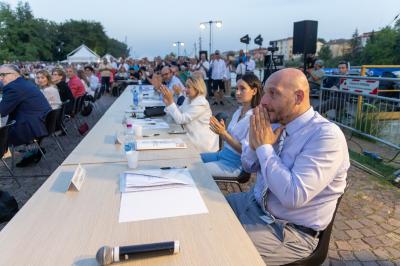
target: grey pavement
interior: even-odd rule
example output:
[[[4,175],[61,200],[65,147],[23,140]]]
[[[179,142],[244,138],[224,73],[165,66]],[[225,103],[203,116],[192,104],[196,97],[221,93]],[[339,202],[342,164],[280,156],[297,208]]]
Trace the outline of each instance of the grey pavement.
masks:
[[[343,198],[336,217],[330,244],[329,257],[323,265],[400,265],[400,190],[351,165],[348,177],[353,183]],[[8,191],[17,198],[20,208],[29,199],[65,157],[60,154],[54,143],[48,140],[45,144],[49,161],[42,160],[37,166],[26,168],[16,169],[16,174],[28,176],[19,179],[23,188],[18,187],[14,181],[10,179],[0,178],[1,189]],[[68,153],[72,151],[83,137],[69,124],[70,137],[61,137],[62,142]],[[237,107],[235,100],[230,97],[225,97],[225,105],[212,106],[214,114],[223,111],[231,114]],[[381,145],[367,144],[369,149],[375,149],[387,157],[391,157],[396,152]],[[111,105],[115,98],[106,96],[101,99],[101,114]],[[224,184],[219,184],[223,193],[227,194],[238,190],[235,186]],[[88,121],[91,127],[99,119],[99,115],[91,115]],[[254,175],[248,184],[241,185],[247,191],[254,182]],[[0,165],[0,176],[7,176],[7,170]],[[4,227],[5,223],[0,225],[0,230]]]

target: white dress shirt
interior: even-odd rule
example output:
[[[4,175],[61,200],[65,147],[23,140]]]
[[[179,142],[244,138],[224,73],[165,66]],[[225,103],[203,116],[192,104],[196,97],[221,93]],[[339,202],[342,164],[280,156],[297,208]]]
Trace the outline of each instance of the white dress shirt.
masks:
[[[234,113],[230,122],[227,129],[228,132],[233,138],[241,143],[245,140],[249,132],[250,118],[253,113],[252,109],[248,110],[240,120],[239,119],[241,113],[243,109],[241,105]],[[223,146],[229,149],[238,155],[241,155],[236,150],[225,141]]]
[[[198,70],[201,71],[203,75],[203,79],[206,80],[208,80],[207,71],[208,73],[210,65],[208,61],[203,61],[205,62],[200,61],[196,66],[196,69],[200,69]]]
[[[211,78],[214,80],[221,80],[226,79],[226,65],[224,60],[220,59],[218,60],[213,60],[211,64],[212,71]]]
[[[253,72],[254,72],[256,66],[255,61],[251,58],[246,62],[245,66],[246,64],[246,71]]]
[[[195,145],[200,152],[214,152],[219,149],[218,140],[218,136],[214,133],[213,133],[209,127],[209,123],[212,113],[208,102],[204,96],[198,96],[192,100],[186,98],[183,104],[178,108],[176,104],[174,103],[170,105],[165,108],[165,112],[171,116],[177,124],[183,125],[191,142]]]
[[[280,156],[277,155],[277,145],[263,145],[259,147],[255,151],[250,148],[247,140],[242,143],[242,165],[244,170],[250,172],[257,172],[257,177],[253,192],[256,200],[260,206],[264,204],[262,195],[264,188],[268,184],[268,191],[265,209],[276,218],[282,219],[295,224],[305,226],[317,230],[324,230],[331,221],[336,206],[337,200],[344,191],[346,184],[347,171],[350,165],[347,144],[344,136],[340,128],[310,108],[309,110],[286,125],[286,136]],[[274,125],[275,129],[280,125]]]

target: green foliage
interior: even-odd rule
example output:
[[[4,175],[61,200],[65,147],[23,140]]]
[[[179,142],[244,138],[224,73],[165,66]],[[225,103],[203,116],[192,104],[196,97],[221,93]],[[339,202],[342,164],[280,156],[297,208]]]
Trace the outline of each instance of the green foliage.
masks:
[[[83,43],[100,55],[109,53],[116,57],[125,56],[129,54],[126,44],[110,38],[105,33],[103,26],[98,22],[82,20],[81,21],[71,20],[59,24],[39,18],[34,18],[30,5],[26,2],[19,2],[15,10],[12,10],[9,4],[0,2],[0,62],[20,60],[21,61],[34,61],[38,60],[45,61],[53,61],[66,59],[66,55]]]
[[[318,58],[324,60],[324,62],[328,62],[327,61],[332,59],[332,53],[328,45],[323,45],[318,54]]]
[[[363,51],[363,64],[400,64],[399,55],[400,35],[400,31],[394,29],[387,27],[372,35]]]

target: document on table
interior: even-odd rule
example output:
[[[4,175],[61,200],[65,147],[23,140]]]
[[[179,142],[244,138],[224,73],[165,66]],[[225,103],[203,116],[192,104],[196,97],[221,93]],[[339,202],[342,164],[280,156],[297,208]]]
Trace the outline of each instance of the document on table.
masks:
[[[153,129],[168,129],[169,127],[168,123],[167,123],[161,119],[156,119],[146,118],[144,119],[133,119],[133,124],[136,125],[140,125],[144,128],[143,129],[155,130]]]
[[[187,186],[190,186],[192,183],[185,181],[185,177],[176,178],[175,174],[186,174],[186,172],[182,172],[183,169],[178,170],[172,169],[165,170],[159,169],[154,169],[150,170],[145,170],[127,171],[120,175],[120,190],[122,193],[127,192],[133,192],[154,190],[172,188]]]
[[[129,222],[180,216],[208,213],[208,210],[196,186],[188,169],[174,169],[166,170],[154,169],[152,170],[139,170],[132,172],[125,172],[129,174],[133,173],[135,174],[128,177],[130,184],[134,184],[133,178],[138,175],[143,174],[154,176],[160,176],[160,178],[171,179],[171,182],[176,184],[176,187],[167,186],[163,189],[146,190],[133,192],[122,193],[119,217],[119,222]],[[143,186],[143,178],[139,181]]]
[[[136,140],[136,150],[149,150],[168,149],[180,149],[187,148],[187,146],[183,140],[179,138],[173,138],[171,139],[142,139]]]

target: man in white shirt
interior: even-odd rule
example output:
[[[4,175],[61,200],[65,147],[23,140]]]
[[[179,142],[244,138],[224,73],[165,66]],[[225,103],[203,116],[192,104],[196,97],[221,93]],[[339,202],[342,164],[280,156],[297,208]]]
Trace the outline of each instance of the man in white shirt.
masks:
[[[340,128],[320,115],[310,105],[308,80],[301,71],[294,69],[283,69],[271,75],[268,79],[264,88],[264,95],[259,106],[254,109],[254,114],[250,120],[250,128],[248,140],[242,142],[242,167],[247,172],[257,172],[256,184],[249,192],[231,194],[226,198],[263,258],[267,265],[278,265],[287,264],[309,256],[315,249],[319,240],[319,233],[327,228],[332,219],[338,199],[344,191],[346,184],[347,171],[350,165],[346,140]]]
[[[100,88],[100,83],[98,78],[94,73],[94,68],[91,66],[85,66],[84,71],[85,69],[85,73],[89,80],[90,84],[89,89],[90,87],[90,91],[87,93],[93,97],[94,97],[95,92]]]
[[[224,105],[223,100],[225,90],[224,85],[224,79],[226,79],[226,66],[225,61],[221,58],[219,50],[216,50],[214,55],[215,55],[214,59],[211,63],[211,67],[212,71],[211,75],[212,83],[212,90],[214,94],[214,105],[218,105],[218,101],[221,105]]]
[[[247,52],[246,55],[247,60],[245,64],[246,66],[246,73],[254,73],[256,66],[254,59],[251,57],[251,53],[249,52]]]
[[[206,54],[202,53],[200,55],[200,60],[195,67],[195,69],[201,72],[203,76],[203,78],[206,84],[207,88],[207,93],[210,98],[212,96],[212,92],[210,87],[209,78],[209,74],[210,64],[207,59],[206,56]]]

